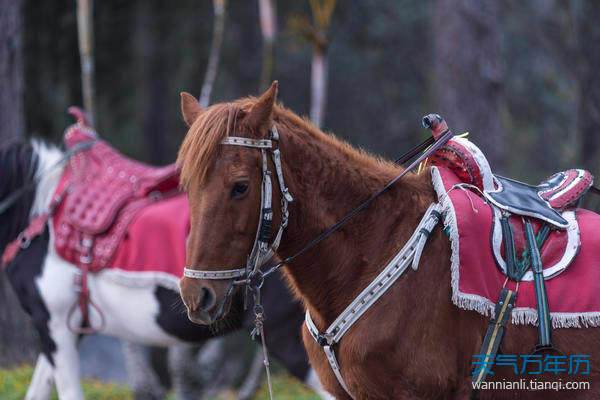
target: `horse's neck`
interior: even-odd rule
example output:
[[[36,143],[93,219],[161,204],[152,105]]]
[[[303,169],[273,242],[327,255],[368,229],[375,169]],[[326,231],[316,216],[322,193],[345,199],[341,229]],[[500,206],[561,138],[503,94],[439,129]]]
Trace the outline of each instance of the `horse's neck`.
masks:
[[[36,189],[35,197],[30,214],[33,215],[39,214],[47,211],[52,199],[52,197],[60,180],[64,167],[58,164],[63,156],[63,154],[59,149],[53,146],[49,146],[41,142],[35,141],[32,144],[38,157],[38,164],[36,174],[37,179],[39,179]]]
[[[287,273],[295,289],[302,298],[318,323],[330,323],[373,278],[386,262],[409,238],[429,204],[435,200],[428,174],[416,175],[410,174],[379,198],[367,209],[358,214],[342,229],[293,262],[287,269]],[[282,134],[282,154],[285,164],[284,172],[295,200],[290,209],[290,222],[280,249],[280,256],[288,257],[376,192],[402,170],[355,151],[331,138],[314,133],[305,135],[295,134],[287,138]]]

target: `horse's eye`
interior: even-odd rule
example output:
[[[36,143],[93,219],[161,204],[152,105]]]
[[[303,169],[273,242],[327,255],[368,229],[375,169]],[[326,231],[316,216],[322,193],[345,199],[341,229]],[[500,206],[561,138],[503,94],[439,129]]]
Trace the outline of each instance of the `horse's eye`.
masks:
[[[234,198],[240,198],[247,192],[248,188],[248,183],[246,182],[237,182],[233,187],[231,191],[231,197]]]

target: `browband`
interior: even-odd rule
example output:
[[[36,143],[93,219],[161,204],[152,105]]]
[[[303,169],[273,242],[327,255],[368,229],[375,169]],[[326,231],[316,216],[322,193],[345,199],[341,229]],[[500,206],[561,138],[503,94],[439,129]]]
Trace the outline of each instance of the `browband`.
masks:
[[[272,148],[272,141],[269,139],[253,139],[241,137],[229,136],[231,137],[227,137],[221,141],[221,144],[257,148],[263,149]]]

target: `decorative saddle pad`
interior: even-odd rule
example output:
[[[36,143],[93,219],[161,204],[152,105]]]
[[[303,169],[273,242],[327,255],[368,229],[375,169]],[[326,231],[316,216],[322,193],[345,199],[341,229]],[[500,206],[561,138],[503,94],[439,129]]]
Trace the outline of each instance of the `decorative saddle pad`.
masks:
[[[460,308],[476,311],[487,316],[492,316],[495,302],[506,279],[502,271],[500,243],[495,235],[495,216],[491,205],[485,202],[478,193],[465,187],[459,188],[454,186],[463,182],[453,171],[444,167],[432,167],[432,179],[438,197],[444,208],[444,222],[446,231],[450,238],[452,251],[452,301]],[[600,229],[600,215],[584,209],[563,212],[563,217],[571,222],[567,230],[553,230],[541,251],[546,280],[546,290],[554,328],[600,326]],[[520,282],[515,308],[512,313],[513,323],[537,324],[536,304],[533,281]],[[523,238],[516,234],[517,248],[523,249]],[[517,284],[508,281],[507,286],[514,290]],[[519,225],[519,220],[511,222]],[[559,273],[558,277],[549,280]]]
[[[188,227],[189,212],[186,199],[178,191],[178,174],[174,165],[163,167],[154,167],[129,159],[98,138],[95,132],[79,122],[66,130],[65,137],[66,147],[71,148],[79,143],[94,141],[91,147],[74,155],[66,166],[55,194],[57,205],[52,218],[56,250],[61,257],[77,266],[88,261],[88,268],[92,273],[111,266],[129,270],[170,270],[174,267],[173,273],[180,277],[185,260],[182,252]],[[156,230],[162,230],[165,237],[159,237]]]

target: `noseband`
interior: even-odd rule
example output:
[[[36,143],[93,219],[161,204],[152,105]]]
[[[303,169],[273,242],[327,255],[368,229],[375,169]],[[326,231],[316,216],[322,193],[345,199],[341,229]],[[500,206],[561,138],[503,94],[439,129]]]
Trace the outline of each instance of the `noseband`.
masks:
[[[274,125],[269,132],[269,139],[253,139],[241,137],[228,137],[220,142],[224,145],[239,146],[257,149],[261,150],[262,168],[261,201],[259,222],[253,246],[245,267],[225,270],[199,270],[188,267],[184,267],[184,276],[188,278],[212,280],[234,280],[233,285],[248,285],[257,286],[262,285],[263,276],[260,270],[261,266],[271,259],[279,247],[283,233],[288,224],[289,216],[288,204],[294,201],[284,180],[281,162],[281,153],[278,147],[279,137],[277,129]],[[272,244],[268,244],[272,234],[273,208],[272,210],[273,194],[272,174],[268,167],[268,157],[267,152],[270,154],[281,193],[281,222]]]

